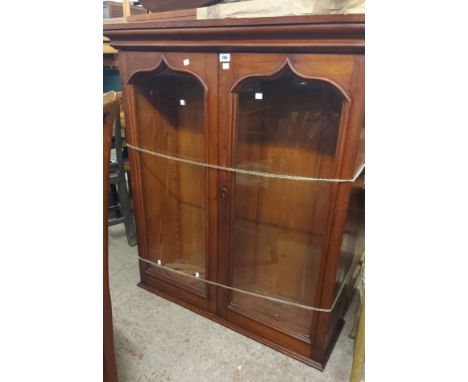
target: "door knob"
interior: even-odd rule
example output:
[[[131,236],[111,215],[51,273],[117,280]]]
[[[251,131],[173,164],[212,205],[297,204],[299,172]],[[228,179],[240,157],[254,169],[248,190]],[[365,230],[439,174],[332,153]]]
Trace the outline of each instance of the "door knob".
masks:
[[[226,187],[222,187],[220,190],[221,195],[222,199],[225,199],[228,193],[228,189]]]

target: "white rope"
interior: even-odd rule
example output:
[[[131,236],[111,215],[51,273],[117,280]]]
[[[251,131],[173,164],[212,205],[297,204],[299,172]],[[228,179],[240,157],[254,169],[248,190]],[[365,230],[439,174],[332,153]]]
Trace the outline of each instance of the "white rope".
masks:
[[[138,147],[132,145],[127,143],[127,147],[135,150],[141,152],[166,159],[207,168],[233,172],[243,174],[274,178],[304,181],[338,183],[344,183],[355,182],[365,168],[365,163],[362,164],[352,179],[336,179],[320,178],[297,176],[276,174],[245,170],[214,165],[176,157],[161,153]],[[293,306],[311,311],[324,312],[329,313],[333,310],[343,290],[346,285],[351,274],[351,269],[343,281],[339,290],[330,308],[319,308],[294,302],[273,297],[251,292],[222,284],[212,281],[200,278],[190,274],[164,266],[138,256],[139,260],[152,265],[161,269],[212,285],[237,292],[242,293],[275,302]]]
[[[138,259],[146,263],[150,264],[154,266],[168,271],[174,273],[212,285],[237,292],[242,293],[264,299],[275,302],[293,306],[304,309],[312,311],[323,312],[329,313],[333,310],[343,290],[346,285],[351,274],[351,268],[348,273],[342,282],[341,286],[334,300],[332,305],[329,309],[323,308],[319,308],[294,302],[260,294],[232,287],[212,281],[200,278],[182,271],[176,270],[172,268],[164,266],[138,256]]]
[[[317,182],[344,183],[355,182],[356,180],[361,174],[365,167],[365,163],[362,164],[352,179],[336,179],[322,178],[308,177],[288,175],[284,175],[252,171],[235,168],[226,167],[210,164],[195,161],[176,157],[161,153],[138,147],[132,145],[127,143],[127,147],[140,152],[167,159],[184,163],[203,167],[232,172],[243,174],[274,178],[304,181]]]

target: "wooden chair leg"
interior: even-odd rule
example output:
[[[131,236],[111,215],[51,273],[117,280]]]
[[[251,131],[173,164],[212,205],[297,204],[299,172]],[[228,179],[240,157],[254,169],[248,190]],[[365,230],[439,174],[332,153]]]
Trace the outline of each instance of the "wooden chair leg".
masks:
[[[131,172],[126,170],[127,179],[128,183],[129,196],[131,199],[132,195],[132,179]]]
[[[118,168],[118,193],[120,204],[122,217],[124,217],[124,222],[127,239],[127,241],[130,246],[134,246],[137,244],[136,231],[132,212],[130,206],[129,192],[125,175],[125,167],[123,155],[122,138],[121,132],[120,115],[116,120],[115,127],[115,145]]]
[[[119,196],[122,214],[125,218],[124,222],[127,239],[129,246],[135,246],[137,243],[135,225],[134,226],[133,215],[130,206],[130,202],[128,192],[127,184],[125,178],[125,173],[123,173],[120,180],[118,184],[119,192]]]

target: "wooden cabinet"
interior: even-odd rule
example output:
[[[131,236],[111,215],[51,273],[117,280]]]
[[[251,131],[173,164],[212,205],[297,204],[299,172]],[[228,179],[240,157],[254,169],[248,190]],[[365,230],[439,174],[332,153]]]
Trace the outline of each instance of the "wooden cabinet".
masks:
[[[364,162],[364,21],[363,15],[266,18],[265,19],[176,22],[152,22],[107,25],[104,32],[118,50],[126,113],[139,245],[141,286],[311,365],[323,369],[339,333],[350,290],[350,280],[363,249],[364,197],[361,176],[352,182]]]

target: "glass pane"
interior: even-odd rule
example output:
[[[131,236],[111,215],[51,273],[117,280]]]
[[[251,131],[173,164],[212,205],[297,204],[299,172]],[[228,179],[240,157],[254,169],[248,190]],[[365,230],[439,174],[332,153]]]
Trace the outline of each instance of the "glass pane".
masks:
[[[137,90],[135,96],[136,100],[137,120],[139,140],[144,148],[172,156],[204,162],[205,158],[204,131],[204,88],[198,79],[187,73],[174,72],[166,67],[156,73],[139,73],[133,81]]]
[[[327,227],[327,218],[330,195],[330,184],[268,178],[236,174],[233,231],[233,263],[232,282],[234,287],[256,293],[312,306],[316,304],[316,289],[322,252],[322,243]],[[232,303],[248,313],[254,313],[272,324],[305,336],[309,335],[312,312],[304,309],[277,303],[235,292],[232,295]]]
[[[344,97],[332,84],[321,80],[306,80],[299,77],[287,68],[275,77],[269,78],[253,78],[243,81],[236,91],[238,97],[235,164],[238,168],[280,174],[315,177],[333,177],[335,155]]]
[[[143,204],[145,209],[147,254],[150,260],[161,265],[203,278],[206,276],[206,189],[204,168],[142,153],[140,157],[141,163],[143,190]],[[204,161],[205,155],[204,126],[204,88],[197,79],[187,74],[175,72],[166,68],[156,73],[139,74],[134,81],[138,137],[144,148],[178,157]],[[189,278],[152,266],[150,271],[158,277],[188,290],[203,295],[207,292],[204,282]]]
[[[237,288],[310,306],[316,306],[319,269],[323,254],[323,245],[328,225],[328,214],[330,203],[330,183],[304,181],[235,174],[232,254],[232,284]],[[283,175],[335,178],[335,156],[344,98],[337,88],[325,81],[301,79],[288,68],[271,78],[253,78],[246,80],[236,89],[237,99],[235,166],[244,169]],[[233,291],[230,305],[244,313],[301,336],[308,336],[311,329],[312,311],[266,300]]]

